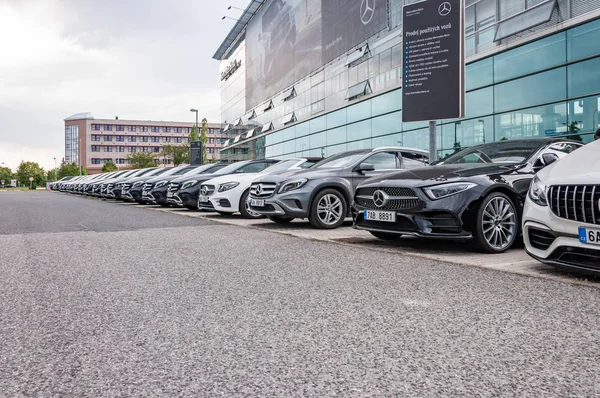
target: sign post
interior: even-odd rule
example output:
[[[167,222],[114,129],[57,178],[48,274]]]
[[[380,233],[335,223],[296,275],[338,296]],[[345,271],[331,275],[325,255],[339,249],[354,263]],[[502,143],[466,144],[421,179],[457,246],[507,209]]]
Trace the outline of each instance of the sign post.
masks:
[[[30,191],[32,188],[32,183],[34,180],[34,178],[33,177],[29,177],[30,187]]]
[[[402,118],[404,122],[429,121],[429,140],[430,162],[437,160],[437,141],[436,120],[460,118],[464,116],[464,30],[463,26],[464,12],[462,0],[428,0],[403,6],[403,91]]]

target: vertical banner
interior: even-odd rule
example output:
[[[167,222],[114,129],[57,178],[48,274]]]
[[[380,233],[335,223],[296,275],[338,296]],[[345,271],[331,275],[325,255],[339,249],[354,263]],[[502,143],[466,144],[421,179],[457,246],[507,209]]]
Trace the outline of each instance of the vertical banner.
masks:
[[[403,122],[426,121],[459,118],[464,116],[464,99],[465,95],[464,82],[464,8],[461,0],[429,0],[403,6],[403,91],[402,116]]]

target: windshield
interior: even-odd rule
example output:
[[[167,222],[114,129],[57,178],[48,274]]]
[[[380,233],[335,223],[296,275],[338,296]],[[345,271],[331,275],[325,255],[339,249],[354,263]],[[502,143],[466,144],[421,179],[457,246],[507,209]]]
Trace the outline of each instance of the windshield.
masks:
[[[230,174],[234,172],[238,169],[249,163],[249,161],[241,161],[243,162],[239,162],[231,164],[223,168],[216,173],[214,174],[218,175],[221,175]]]
[[[355,151],[351,152],[346,152],[332,156],[314,165],[313,168],[341,168],[349,166],[353,164],[363,157],[369,151]]]
[[[541,141],[502,141],[496,143],[483,145],[466,149],[450,156],[441,163],[444,164],[486,163],[504,164],[520,164],[525,162],[538,151],[543,144]]]
[[[263,170],[264,173],[275,173],[288,170],[292,167],[299,162],[298,158],[293,160],[288,160],[282,161],[271,166]]]
[[[192,169],[187,171],[184,175],[196,175],[204,173],[211,173],[224,167],[224,165],[220,164],[206,164],[208,165],[198,166],[193,166],[193,168]]]

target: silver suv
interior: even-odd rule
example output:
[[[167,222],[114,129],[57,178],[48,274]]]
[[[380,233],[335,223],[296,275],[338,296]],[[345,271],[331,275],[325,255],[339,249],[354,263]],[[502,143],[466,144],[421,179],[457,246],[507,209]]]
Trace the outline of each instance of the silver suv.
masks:
[[[249,210],[266,216],[273,221],[279,223],[287,223],[296,218],[308,218],[313,227],[321,229],[331,229],[339,227],[349,214],[351,201],[357,186],[366,179],[388,172],[420,167],[428,164],[428,152],[419,149],[396,147],[385,147],[381,148],[356,150],[339,153],[330,157],[305,170],[289,172],[281,174],[261,176],[251,184]]]

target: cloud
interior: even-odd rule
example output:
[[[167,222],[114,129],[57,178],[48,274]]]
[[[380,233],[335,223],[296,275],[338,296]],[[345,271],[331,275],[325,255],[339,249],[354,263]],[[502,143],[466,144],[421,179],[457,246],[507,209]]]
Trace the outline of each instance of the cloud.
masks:
[[[220,21],[229,4],[244,8],[248,0],[234,0],[228,3],[192,0],[117,0],[97,1],[65,0],[0,0],[0,82],[0,160],[15,168],[22,159],[49,163],[42,158],[64,157],[64,118],[79,112],[92,112],[96,118],[112,118],[117,115],[122,119],[191,121],[193,117],[189,111],[192,106],[201,110],[201,115],[213,122],[220,122],[220,104],[218,62],[210,58],[231,27],[232,20]],[[226,15],[238,16],[230,11]]]

